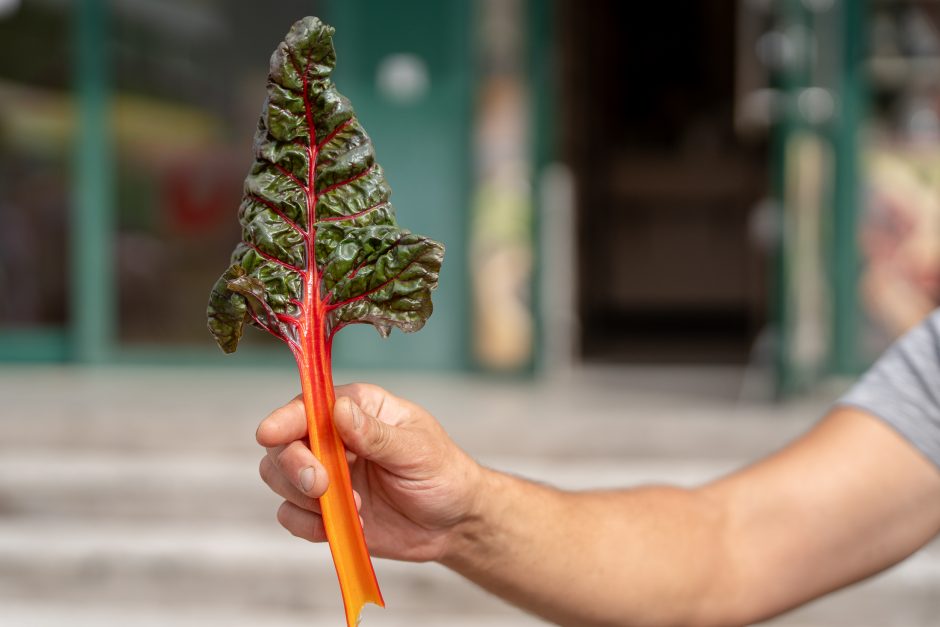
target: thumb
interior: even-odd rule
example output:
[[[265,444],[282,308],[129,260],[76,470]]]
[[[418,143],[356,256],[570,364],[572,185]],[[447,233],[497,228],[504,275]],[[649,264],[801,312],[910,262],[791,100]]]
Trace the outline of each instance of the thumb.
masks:
[[[367,414],[349,397],[342,397],[336,400],[334,408],[334,424],[340,436],[348,449],[357,455],[374,462],[392,471],[405,465],[410,457],[408,452],[412,447],[413,434],[383,422]]]

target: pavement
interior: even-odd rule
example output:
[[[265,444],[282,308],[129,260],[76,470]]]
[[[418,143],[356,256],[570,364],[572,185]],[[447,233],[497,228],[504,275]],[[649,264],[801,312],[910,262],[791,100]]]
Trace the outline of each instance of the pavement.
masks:
[[[292,538],[273,521],[278,501],[258,480],[254,430],[261,417],[296,393],[295,373],[281,368],[114,367],[102,368],[4,366],[0,376],[0,625],[13,627],[90,626],[342,626],[342,607],[327,549]],[[838,385],[802,401],[776,405],[752,397],[746,374],[735,368],[636,368],[589,368],[533,379],[420,373],[338,373],[337,381],[370,380],[428,407],[460,445],[488,465],[569,489],[624,486],[653,482],[693,485],[710,480],[781,446],[817,421],[838,392]],[[533,627],[544,623],[490,596],[440,566],[375,560],[388,609],[366,608],[362,624],[367,627],[433,626]],[[940,545],[934,544],[888,572],[765,624],[777,627],[936,627],[940,613]]]

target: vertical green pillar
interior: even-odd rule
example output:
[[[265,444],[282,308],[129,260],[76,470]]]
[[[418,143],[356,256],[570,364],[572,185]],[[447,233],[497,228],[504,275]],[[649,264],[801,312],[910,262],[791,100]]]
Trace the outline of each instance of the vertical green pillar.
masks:
[[[839,28],[840,58],[838,97],[839,106],[834,139],[836,162],[833,231],[833,294],[832,369],[834,373],[847,375],[856,374],[862,362],[857,347],[860,337],[860,306],[858,299],[859,257],[857,237],[861,198],[859,192],[859,163],[860,147],[859,134],[863,119],[866,88],[864,77],[864,43],[866,39],[866,22],[867,0],[845,0],[837,5],[840,12]]]
[[[787,206],[787,153],[794,137],[807,128],[794,103],[799,91],[810,82],[810,58],[805,49],[800,49],[798,54],[775,68],[772,74],[773,85],[781,95],[783,104],[775,118],[771,136],[771,187],[780,228],[773,261],[772,322],[774,330],[774,362],[776,374],[776,397],[783,398],[790,396],[805,383],[806,375],[793,361],[791,351],[794,333],[795,313],[791,295],[791,288],[793,280],[791,255],[794,247],[788,227],[788,214],[793,209]],[[810,13],[800,0],[780,0],[775,6],[775,30],[792,39],[794,32],[810,32]]]
[[[557,7],[555,0],[529,0],[526,4],[527,18],[529,25],[527,47],[528,56],[526,66],[529,72],[530,108],[531,117],[530,132],[532,171],[532,194],[534,210],[532,224],[532,239],[536,262],[531,281],[532,298],[535,327],[532,362],[533,370],[544,366],[545,328],[542,307],[542,286],[544,261],[541,234],[545,208],[541,206],[540,180],[545,169],[555,158],[555,143],[557,139],[554,130],[559,114],[556,102],[557,87],[552,80],[558,70],[554,44],[556,40],[554,30]]]
[[[111,135],[109,121],[109,83],[107,49],[108,12],[105,0],[77,0],[74,5],[74,80],[76,111],[70,262],[70,301],[72,358],[82,362],[100,362],[106,360],[110,350],[114,323],[113,216]]]

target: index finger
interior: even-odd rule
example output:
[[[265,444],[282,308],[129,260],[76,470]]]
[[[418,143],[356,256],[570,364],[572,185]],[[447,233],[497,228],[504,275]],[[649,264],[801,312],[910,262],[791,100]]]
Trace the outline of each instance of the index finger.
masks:
[[[261,446],[270,447],[285,445],[295,440],[304,438],[307,434],[307,428],[306,417],[302,397],[298,395],[287,404],[275,410],[261,422],[256,432],[256,440]]]

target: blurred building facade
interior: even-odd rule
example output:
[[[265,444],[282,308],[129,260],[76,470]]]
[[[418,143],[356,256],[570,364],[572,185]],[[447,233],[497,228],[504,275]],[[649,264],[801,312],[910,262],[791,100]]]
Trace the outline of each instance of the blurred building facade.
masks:
[[[446,243],[448,252],[432,319],[420,334],[380,342],[367,327],[346,331],[336,340],[339,365],[527,372],[581,362],[754,363],[771,370],[779,392],[799,391],[830,374],[855,374],[895,337],[934,307],[940,294],[939,14],[933,3],[895,0],[726,0],[710,3],[593,3],[590,12],[573,0],[540,0],[383,3],[291,0],[273,4],[136,0],[3,0],[0,4],[0,252],[0,361],[218,363],[204,327],[205,296],[238,237],[236,211],[270,52],[296,18],[314,12],[337,27],[337,85],[354,103],[386,168],[402,223]],[[254,333],[243,361],[290,363],[287,351]]]

